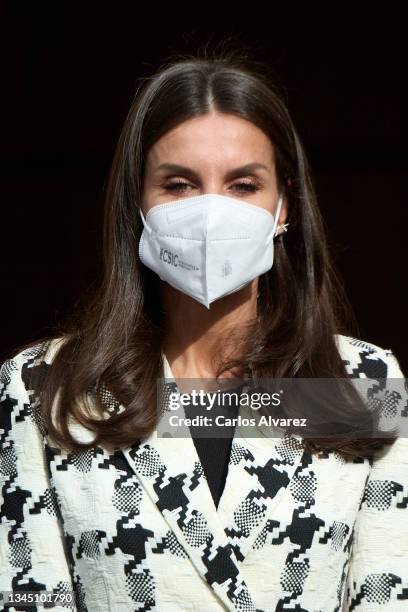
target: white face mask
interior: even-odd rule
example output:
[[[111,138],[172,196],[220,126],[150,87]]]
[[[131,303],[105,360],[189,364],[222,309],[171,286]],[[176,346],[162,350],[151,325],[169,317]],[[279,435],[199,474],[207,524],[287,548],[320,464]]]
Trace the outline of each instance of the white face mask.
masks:
[[[156,205],[149,209],[145,219],[140,208],[140,213],[144,226],[139,245],[139,255],[142,262],[157,274],[161,279],[209,308],[212,302],[224,296],[235,292],[272,267],[274,258],[274,237],[284,194],[280,195],[275,216],[268,211],[253,204],[224,195],[209,193]]]

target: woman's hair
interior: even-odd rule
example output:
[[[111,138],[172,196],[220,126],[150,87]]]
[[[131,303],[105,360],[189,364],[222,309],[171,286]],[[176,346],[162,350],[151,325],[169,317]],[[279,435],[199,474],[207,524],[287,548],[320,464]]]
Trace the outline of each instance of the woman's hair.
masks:
[[[335,334],[357,335],[357,324],[333,263],[304,150],[284,101],[285,95],[267,64],[250,58],[247,52],[232,49],[213,51],[205,48],[203,53],[174,55],[163,62],[154,75],[141,80],[120,134],[109,176],[105,198],[103,240],[103,274],[92,292],[84,293],[70,315],[54,327],[55,333],[45,339],[45,349],[52,337],[58,336],[64,339],[41,381],[41,411],[49,434],[61,446],[71,450],[106,444],[117,448],[129,446],[152,432],[158,423],[157,380],[163,376],[162,350],[165,333],[165,315],[160,296],[158,277],[139,260],[138,245],[143,226],[139,214],[146,157],[153,144],[171,129],[189,119],[214,111],[247,119],[269,136],[274,148],[278,188],[287,196],[289,231],[276,237],[273,268],[259,277],[258,317],[242,330],[244,354],[221,364],[217,375],[232,368],[255,377],[301,377],[344,378],[348,376],[335,342]],[[342,439],[306,439],[303,444],[312,452],[334,449],[348,457],[365,456],[384,444],[383,439]],[[68,424],[71,416],[95,434],[95,440],[87,444],[78,442],[70,433]],[[108,419],[102,417],[106,407],[106,397],[113,397],[122,410],[112,411]],[[341,421],[341,407],[333,405],[333,422]],[[51,417],[53,402],[58,392],[59,398],[56,416]],[[97,418],[91,414],[90,401],[97,411]]]

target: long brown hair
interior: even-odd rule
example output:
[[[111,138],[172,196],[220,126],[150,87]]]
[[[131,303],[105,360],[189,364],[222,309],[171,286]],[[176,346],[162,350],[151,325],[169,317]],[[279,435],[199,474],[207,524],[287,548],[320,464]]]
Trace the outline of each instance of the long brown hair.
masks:
[[[55,334],[44,339],[44,352],[53,336],[65,338],[41,382],[41,409],[48,432],[57,443],[70,450],[105,444],[115,447],[126,447],[147,435],[157,426],[156,393],[157,378],[163,376],[162,349],[166,332],[157,276],[140,262],[137,248],[143,227],[138,212],[147,153],[154,143],[169,130],[187,119],[208,113],[211,108],[249,120],[268,135],[274,147],[278,186],[288,198],[290,231],[276,239],[274,267],[259,278],[259,315],[247,331],[244,356],[222,363],[218,374],[234,366],[257,377],[348,377],[335,342],[334,334],[357,335],[357,324],[333,262],[304,150],[285,103],[285,91],[275,81],[268,66],[237,50],[211,51],[206,48],[203,53],[176,55],[162,63],[154,75],[141,81],[120,134],[109,176],[105,197],[103,243],[103,272],[100,282],[90,294],[84,294],[69,317],[55,326]],[[385,442],[375,439],[346,439],[306,439],[308,450],[335,449],[347,456],[365,456]],[[95,434],[94,443],[82,444],[73,438],[67,425],[71,416]],[[104,389],[126,410],[112,412],[109,420],[101,417],[106,407]],[[55,420],[51,419],[52,405],[58,391],[60,395]],[[100,417],[95,419],[88,409],[90,397]]]

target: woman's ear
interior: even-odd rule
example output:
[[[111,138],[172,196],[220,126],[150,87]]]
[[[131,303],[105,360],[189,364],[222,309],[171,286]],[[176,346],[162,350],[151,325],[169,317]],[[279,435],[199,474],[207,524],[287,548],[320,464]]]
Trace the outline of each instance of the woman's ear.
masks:
[[[278,223],[280,225],[284,224],[286,221],[288,214],[288,200],[286,196],[285,196],[283,200],[279,216]]]

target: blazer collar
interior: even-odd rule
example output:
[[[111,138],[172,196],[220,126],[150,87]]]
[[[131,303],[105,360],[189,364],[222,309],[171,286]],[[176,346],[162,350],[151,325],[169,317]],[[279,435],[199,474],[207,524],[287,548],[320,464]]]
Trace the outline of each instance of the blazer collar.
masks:
[[[186,552],[199,573],[229,610],[246,610],[256,612],[254,599],[243,577],[242,566],[256,539],[271,521],[276,507],[289,492],[288,485],[301,461],[304,449],[298,436],[271,437],[265,427],[257,438],[245,438],[238,427],[233,440],[225,486],[217,509],[214,504],[193,440],[189,434],[183,438],[158,437],[156,430],[143,440],[122,450],[129,464]],[[163,352],[163,378],[175,380],[168,361]]]

